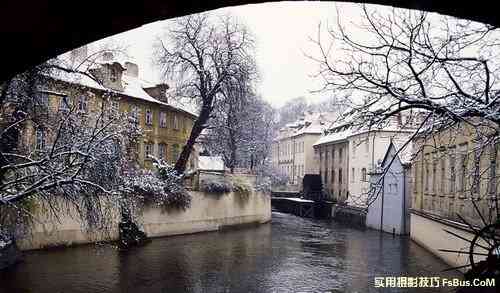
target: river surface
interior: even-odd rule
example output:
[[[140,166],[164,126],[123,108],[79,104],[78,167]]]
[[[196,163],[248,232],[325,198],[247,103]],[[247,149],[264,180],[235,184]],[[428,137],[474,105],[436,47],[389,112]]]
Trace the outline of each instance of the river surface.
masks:
[[[257,227],[154,239],[151,243],[122,254],[110,245],[89,245],[70,248],[26,253],[24,261],[8,271],[0,272],[0,292],[40,292],[44,293],[115,292],[302,292],[407,292],[395,290],[374,288],[374,277],[387,276],[422,276],[459,277],[456,273],[441,273],[448,266],[406,237],[396,237],[371,230],[361,231],[330,221],[299,218],[292,215],[273,212],[272,222]],[[418,292],[453,292],[452,288],[427,289]]]

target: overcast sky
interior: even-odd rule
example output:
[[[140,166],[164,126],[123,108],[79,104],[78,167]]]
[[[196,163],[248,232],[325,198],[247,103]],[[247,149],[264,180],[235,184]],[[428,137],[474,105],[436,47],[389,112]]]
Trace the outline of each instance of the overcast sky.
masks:
[[[309,101],[314,102],[324,98],[327,94],[317,95],[311,94],[310,91],[320,88],[320,81],[311,77],[317,70],[316,63],[304,56],[304,52],[312,52],[316,47],[307,38],[316,36],[319,22],[332,24],[336,19],[336,4],[343,20],[352,21],[359,17],[359,5],[347,3],[340,4],[319,2],[280,2],[240,6],[220,9],[216,12],[229,11],[235,15],[250,28],[256,38],[257,44],[256,58],[262,78],[258,89],[262,96],[273,105],[278,107],[284,104],[287,100],[301,96],[307,97]],[[112,37],[114,41],[127,46],[130,55],[134,57],[140,68],[140,74],[142,78],[153,81],[158,81],[158,75],[151,63],[152,43],[159,34],[168,24],[168,20],[153,23]]]

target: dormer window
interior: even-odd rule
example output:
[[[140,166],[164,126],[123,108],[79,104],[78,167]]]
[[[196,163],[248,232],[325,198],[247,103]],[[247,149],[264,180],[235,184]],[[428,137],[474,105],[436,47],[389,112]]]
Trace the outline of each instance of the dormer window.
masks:
[[[115,68],[111,68],[110,71],[110,81],[112,82],[116,82],[117,80],[117,72]]]

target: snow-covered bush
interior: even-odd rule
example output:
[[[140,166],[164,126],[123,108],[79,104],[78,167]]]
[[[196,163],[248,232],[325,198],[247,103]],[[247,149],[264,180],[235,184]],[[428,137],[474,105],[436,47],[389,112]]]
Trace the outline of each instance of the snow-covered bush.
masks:
[[[233,190],[233,186],[231,182],[225,178],[224,178],[220,180],[215,180],[208,182],[202,182],[200,185],[200,190],[207,193],[221,194],[230,192]]]
[[[137,196],[145,201],[143,202],[152,203],[158,206],[167,207],[171,207],[185,209],[189,207],[191,202],[191,197],[183,183],[183,175],[179,175],[169,164],[162,160],[151,157],[156,171],[144,170],[131,174],[127,174],[127,180],[125,180],[125,192],[130,195]]]
[[[280,171],[268,165],[263,165],[257,170],[256,175],[257,175],[256,180],[256,190],[266,192],[270,192],[273,187],[286,185],[288,181],[288,177]]]
[[[247,179],[240,177],[236,177],[235,175],[232,180],[233,186],[233,190],[234,194],[238,196],[242,199],[247,200],[250,196],[252,192],[253,186],[249,183]]]

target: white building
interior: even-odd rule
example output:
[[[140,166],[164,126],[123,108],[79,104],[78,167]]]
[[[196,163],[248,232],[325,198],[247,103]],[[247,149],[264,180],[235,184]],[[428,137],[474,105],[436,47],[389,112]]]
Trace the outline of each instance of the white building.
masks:
[[[295,190],[299,190],[302,179],[305,174],[318,174],[317,162],[315,158],[312,145],[316,142],[326,128],[328,127],[335,116],[331,113],[307,113],[297,121],[288,124],[284,127],[280,129],[278,137],[275,138],[272,148],[272,163],[274,168],[289,177],[289,187]]]
[[[370,193],[371,203],[368,208],[366,219],[366,226],[379,230],[400,235],[401,234],[409,234],[410,224],[410,215],[409,210],[411,202],[410,181],[411,175],[409,171],[410,161],[411,154],[408,147],[404,147],[391,142],[381,163],[379,164],[374,172],[370,173],[370,183],[372,186]]]
[[[384,126],[358,129],[348,122],[339,123],[333,126],[313,145],[319,162],[319,172],[322,176],[323,185],[330,198],[348,205],[364,209],[367,205],[368,194],[370,185],[367,174],[373,170],[377,163],[382,160],[391,141],[399,144],[408,140],[414,129],[405,127],[410,124],[401,117],[392,117]]]

